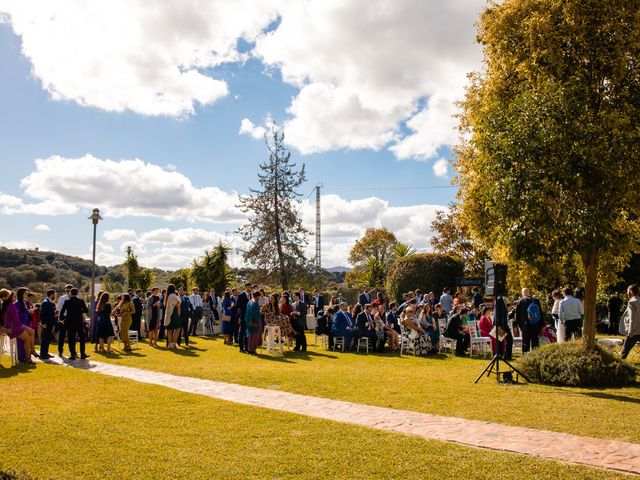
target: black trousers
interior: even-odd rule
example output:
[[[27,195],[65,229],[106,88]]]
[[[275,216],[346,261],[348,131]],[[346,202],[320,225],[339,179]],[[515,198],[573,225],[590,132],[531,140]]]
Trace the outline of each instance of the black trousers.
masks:
[[[504,352],[503,356],[505,360],[512,360],[513,354],[513,335],[509,330],[507,334],[501,343],[501,347]]]
[[[130,328],[132,330],[134,330],[140,334],[141,322],[141,315],[132,315],[132,324]]]
[[[640,335],[632,335],[634,336],[629,336],[625,337],[625,338],[622,351],[621,356],[622,359],[626,359],[631,350],[640,340]]]
[[[68,325],[67,328],[68,344],[69,346],[70,356],[74,357],[77,355],[76,350],[76,340],[80,343],[80,353],[83,357],[85,354],[85,338],[84,329],[82,325]]]
[[[609,333],[612,334],[619,334],[619,326],[620,316],[614,315],[610,315],[609,318]]]
[[[534,349],[539,347],[539,341],[540,325],[529,325],[527,324],[521,329],[522,333],[522,350],[523,354],[528,352]]]
[[[67,334],[67,330],[68,330],[65,324],[61,323],[57,323],[55,329],[57,331],[58,335],[58,352],[61,357],[65,349],[64,348],[65,337]]]
[[[54,324],[42,324],[42,333],[40,353],[41,356],[47,356],[49,351],[49,346],[53,338]]]
[[[565,341],[570,341],[572,334],[576,333],[575,334],[576,339],[582,336],[582,319],[577,319],[573,320],[565,320]]]
[[[315,333],[319,336],[322,335],[327,335],[328,337],[328,347],[329,349],[333,349],[333,333],[332,329],[328,328],[317,328]]]
[[[369,343],[373,351],[376,352],[378,351],[378,339],[377,334],[373,331],[368,331],[364,332],[359,332],[356,336],[356,347],[359,338],[367,338],[369,339]]]
[[[197,331],[197,327],[199,322],[202,318],[203,314],[203,312],[202,308],[198,307],[197,307],[194,312],[193,314],[191,323],[189,329],[189,333],[191,336],[195,336]]]
[[[185,318],[181,318],[181,324],[180,335],[178,336],[177,343],[179,345],[181,345],[182,336],[184,336],[185,345],[189,346],[189,317]]]
[[[465,355],[465,353],[469,347],[470,341],[470,335],[465,332],[458,332],[451,335],[447,335],[448,338],[456,339],[456,355]]]
[[[293,329],[296,331],[296,344],[294,348],[295,352],[300,350],[305,351],[307,350],[307,344],[304,326],[298,325],[297,322]]]
[[[240,351],[247,351],[248,343],[248,339],[246,333],[247,328],[246,323],[244,319],[242,319],[238,327],[238,331],[237,335],[239,347]]]

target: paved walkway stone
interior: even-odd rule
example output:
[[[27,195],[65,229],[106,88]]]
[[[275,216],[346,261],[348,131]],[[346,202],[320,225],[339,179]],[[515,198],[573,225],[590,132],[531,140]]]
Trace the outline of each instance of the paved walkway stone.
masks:
[[[592,438],[541,430],[400,410],[303,395],[181,376],[92,361],[63,361],[56,357],[46,363],[54,363],[106,375],[134,380],[139,382],[158,385],[189,393],[194,393],[241,404],[278,410],[313,417],[438,440],[487,449],[501,450],[640,475],[640,444],[613,440]]]

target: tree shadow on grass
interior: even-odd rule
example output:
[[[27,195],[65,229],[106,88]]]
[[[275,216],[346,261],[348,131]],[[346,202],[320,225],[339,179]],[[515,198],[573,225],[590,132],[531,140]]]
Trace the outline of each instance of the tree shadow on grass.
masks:
[[[295,351],[290,351],[284,353],[288,358],[297,359],[308,361],[310,361],[315,357],[319,357],[333,359],[338,359],[339,357],[335,355],[326,354],[309,350],[305,351]]]
[[[276,356],[264,353],[257,353],[255,357],[261,360],[266,360],[273,361],[277,363],[287,363],[291,364],[296,362],[294,362],[281,355]]]
[[[640,404],[640,398],[632,397],[601,392],[580,392],[580,394],[594,398],[619,401],[627,403],[631,403]]]

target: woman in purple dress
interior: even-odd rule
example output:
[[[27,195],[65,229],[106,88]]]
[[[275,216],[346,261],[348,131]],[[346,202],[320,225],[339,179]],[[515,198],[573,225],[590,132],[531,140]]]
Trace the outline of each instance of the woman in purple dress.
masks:
[[[27,348],[27,346],[19,337],[18,342],[18,357],[19,361],[24,362],[32,355],[38,358],[38,355],[35,350],[35,330],[31,326],[33,309],[33,305],[28,298],[28,289],[24,287],[20,287],[16,292],[18,312],[19,318],[22,325],[28,328],[33,334],[33,339],[31,343],[31,349]]]
[[[10,338],[16,338],[20,340],[24,343],[24,351],[30,353],[31,355],[26,355],[22,361],[26,363],[33,364],[31,357],[34,353],[34,330],[22,323],[20,317],[20,307],[15,294],[8,290],[4,289],[0,291],[0,298],[2,301],[1,315],[3,328],[7,331]]]

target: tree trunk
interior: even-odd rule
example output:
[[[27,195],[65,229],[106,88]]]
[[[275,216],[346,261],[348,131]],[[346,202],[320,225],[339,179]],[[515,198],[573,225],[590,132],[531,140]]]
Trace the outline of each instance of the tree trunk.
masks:
[[[583,330],[583,342],[586,348],[590,350],[595,347],[596,319],[596,300],[598,284],[598,278],[597,276],[599,259],[597,250],[590,249],[581,253],[585,277],[585,289],[584,306],[585,314]]]
[[[280,280],[283,290],[288,290],[288,281],[285,268],[284,254],[282,247],[280,221],[279,214],[278,181],[278,164],[276,160],[274,172],[274,219],[275,235],[278,258],[280,272],[279,273]]]

